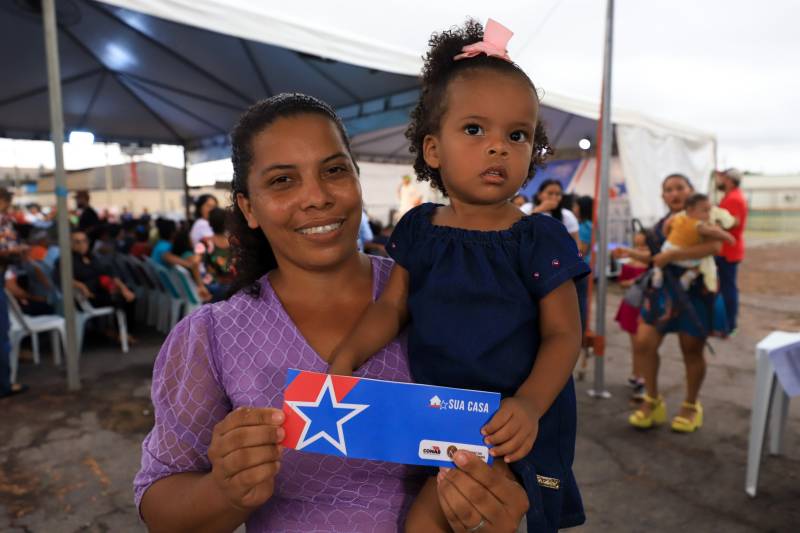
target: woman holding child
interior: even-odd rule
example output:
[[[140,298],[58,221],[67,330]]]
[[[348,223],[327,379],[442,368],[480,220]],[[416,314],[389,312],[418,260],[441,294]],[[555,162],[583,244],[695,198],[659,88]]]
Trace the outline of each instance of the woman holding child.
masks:
[[[161,350],[154,369],[153,391],[156,425],[143,443],[142,468],[133,483],[141,514],[151,531],[231,531],[246,521],[248,531],[399,531],[411,502],[424,482],[417,468],[282,450],[278,444],[283,438],[282,387],[288,367],[327,372],[329,355],[355,324],[366,307],[381,294],[391,268],[391,260],[358,254],[355,243],[362,210],[358,174],[341,121],[329,106],[308,96],[283,94],[254,105],[240,120],[232,135],[234,173],[232,247],[238,266],[234,296],[217,304],[204,306],[174,327]],[[455,531],[465,531],[485,519],[484,531],[514,531],[529,505],[521,485],[495,472],[473,456],[461,452],[455,457],[460,468],[450,470],[438,487],[438,496],[448,502],[448,520]],[[403,336],[390,341],[356,375],[396,381],[410,380]]]
[[[634,357],[645,381],[646,394],[641,405],[629,418],[629,423],[637,428],[648,429],[666,422],[667,410],[663,397],[659,394],[658,381],[659,358],[658,349],[667,333],[677,333],[686,368],[686,388],[684,400],[671,424],[672,430],[680,432],[692,432],[703,425],[703,410],[698,398],[706,370],[704,350],[708,336],[726,336],[728,331],[722,299],[716,291],[709,290],[705,276],[684,276],[688,269],[678,262],[697,260],[716,254],[721,248],[722,240],[710,239],[683,247],[675,246],[662,247],[667,240],[664,230],[683,212],[689,199],[694,195],[694,188],[686,175],[674,174],[665,178],[662,184],[662,197],[670,212],[656,224],[653,230],[659,252],[653,256],[640,250],[622,249],[616,255],[632,257],[639,261],[649,263],[651,259],[655,267],[663,270],[668,280],[647,288],[634,343]],[[709,202],[695,196],[694,203],[701,204]],[[684,293],[681,284],[681,277],[689,287]],[[711,233],[717,230],[709,228]]]

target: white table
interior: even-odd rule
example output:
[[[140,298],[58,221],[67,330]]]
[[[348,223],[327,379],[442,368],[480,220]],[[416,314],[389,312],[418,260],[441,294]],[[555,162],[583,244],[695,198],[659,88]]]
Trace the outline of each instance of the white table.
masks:
[[[783,357],[790,357],[794,360],[800,360],[800,333],[776,331],[764,338],[756,347],[756,373],[755,390],[752,410],[746,475],[745,492],[752,497],[756,497],[758,476],[763,446],[768,423],[770,428],[769,454],[778,455],[782,453],[782,438],[788,412],[789,396],[781,383],[781,379],[788,383],[786,375],[778,378],[772,358],[779,353]]]

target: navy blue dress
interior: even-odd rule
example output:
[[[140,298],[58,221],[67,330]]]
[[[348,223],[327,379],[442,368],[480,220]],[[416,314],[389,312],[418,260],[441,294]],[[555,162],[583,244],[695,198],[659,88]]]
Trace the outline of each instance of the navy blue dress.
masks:
[[[525,217],[506,230],[485,232],[433,225],[431,220],[438,205],[427,203],[412,209],[400,220],[389,241],[387,251],[410,275],[408,306],[411,318],[408,345],[410,368],[416,382],[499,392],[505,397],[512,396],[530,374],[540,345],[538,301],[566,281],[583,279],[590,271],[562,223],[548,216],[536,215]],[[585,521],[580,494],[572,472],[576,432],[576,403],[573,383],[571,379],[539,422],[538,436],[531,454],[510,466],[526,488],[531,503],[527,518],[529,532],[541,532],[579,525]]]
[[[704,339],[710,336],[726,338],[730,332],[730,327],[721,293],[711,293],[706,287],[702,276],[698,276],[685,293],[685,300],[681,302],[680,288],[679,284],[666,282],[659,288],[648,286],[645,291],[643,303],[640,314],[646,323],[655,326],[661,334],[676,333],[684,333],[697,338]],[[661,246],[666,240],[663,230],[664,223],[672,215],[667,215],[656,223],[653,229],[655,234],[657,246]],[[663,269],[671,273],[673,280],[679,280],[686,269],[674,264],[669,264]],[[694,314],[686,311],[686,305],[691,305],[694,309]]]

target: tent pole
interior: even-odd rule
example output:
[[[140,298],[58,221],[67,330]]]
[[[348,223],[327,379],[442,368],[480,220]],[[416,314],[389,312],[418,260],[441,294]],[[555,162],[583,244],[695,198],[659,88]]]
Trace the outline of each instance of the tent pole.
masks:
[[[190,191],[188,183],[188,149],[187,145],[183,145],[183,156],[184,160],[183,175],[184,197],[185,211],[185,215],[187,223],[189,223],[191,219],[191,200]]]
[[[68,389],[72,391],[80,389],[79,365],[76,333],[75,306],[73,295],[73,272],[67,200],[68,192],[64,167],[63,146],[64,130],[57,36],[56,15],[54,0],[43,0],[42,4],[48,79],[51,132],[55,155],[55,188],[57,203],[57,220],[60,255],[60,278],[63,295],[63,306],[66,325],[65,353]]]
[[[607,231],[609,195],[608,191],[609,183],[610,160],[612,155],[613,135],[611,121],[611,84],[614,0],[607,0],[606,32],[605,39],[603,84],[601,105],[602,139],[600,159],[601,169],[597,220],[599,240],[596,263],[598,272],[595,339],[594,350],[594,386],[587,393],[594,398],[610,398],[610,393],[605,389],[604,374],[605,334],[607,278],[606,272],[608,261],[608,238]]]

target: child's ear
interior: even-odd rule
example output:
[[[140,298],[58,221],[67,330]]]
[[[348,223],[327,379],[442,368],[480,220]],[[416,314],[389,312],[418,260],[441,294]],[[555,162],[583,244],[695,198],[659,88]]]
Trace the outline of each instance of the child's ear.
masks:
[[[434,136],[429,134],[424,137],[422,146],[423,150],[423,157],[426,163],[430,168],[437,169],[440,167],[440,161],[438,151],[438,139]]]
[[[255,229],[259,227],[258,223],[252,211],[252,207],[250,201],[248,197],[241,193],[237,193],[236,200],[238,206],[245,218],[250,229]]]

